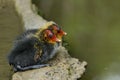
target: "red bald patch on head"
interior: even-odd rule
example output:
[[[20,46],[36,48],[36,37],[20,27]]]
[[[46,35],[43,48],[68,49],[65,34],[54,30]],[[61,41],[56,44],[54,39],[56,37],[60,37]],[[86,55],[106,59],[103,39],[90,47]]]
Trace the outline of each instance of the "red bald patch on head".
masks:
[[[54,34],[49,30],[45,30],[45,40],[49,43],[53,43],[53,44],[57,42],[58,42],[62,41],[58,39],[55,34]]]
[[[48,36],[54,34],[49,30],[45,30],[45,34]]]
[[[50,30],[55,36],[56,34],[56,36],[58,39],[62,40],[62,37],[67,34],[67,33],[62,30],[58,25],[54,24],[52,25],[47,29]]]

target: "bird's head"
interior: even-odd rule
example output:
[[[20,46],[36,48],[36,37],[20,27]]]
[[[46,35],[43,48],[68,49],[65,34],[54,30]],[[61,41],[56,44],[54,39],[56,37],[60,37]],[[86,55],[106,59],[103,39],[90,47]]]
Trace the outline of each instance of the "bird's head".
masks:
[[[47,29],[43,31],[43,40],[49,43],[55,44],[57,42],[61,42],[61,40],[57,38],[55,34],[53,34],[49,29],[48,31]]]
[[[66,35],[68,34],[62,30],[58,25],[54,24],[48,27],[49,31],[50,30],[55,34],[58,39],[62,40],[62,38],[65,34]]]
[[[41,40],[45,41],[49,43],[53,43],[60,42],[62,41],[62,37],[67,34],[67,33],[62,30],[57,24],[52,21],[51,21],[49,22],[48,22],[41,28],[37,31],[35,35],[38,39],[43,39]]]

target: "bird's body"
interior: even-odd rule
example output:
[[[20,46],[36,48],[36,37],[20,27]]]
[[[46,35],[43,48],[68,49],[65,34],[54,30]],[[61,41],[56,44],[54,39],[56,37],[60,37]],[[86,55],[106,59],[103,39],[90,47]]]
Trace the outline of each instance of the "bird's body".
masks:
[[[66,35],[66,33],[59,27],[53,22],[48,22],[46,25],[39,29],[29,30],[26,31],[17,38],[14,43],[14,46],[10,52],[10,54],[8,56],[8,60],[9,64],[13,66],[15,72],[16,71],[22,71],[30,69],[41,68],[39,67],[47,66],[46,62],[53,58],[56,54],[58,50],[58,46],[59,47],[62,40],[62,36]]]
[[[57,43],[56,44],[52,44],[42,40],[41,38],[39,39],[33,35],[35,35],[35,33],[39,30],[35,29],[37,30],[29,30],[25,32],[21,35],[15,40],[14,46],[10,53],[8,57],[9,64],[13,66],[14,67],[14,71],[21,71],[30,69],[39,68],[47,65],[46,62],[50,59],[56,54],[57,50],[58,46],[59,47]]]

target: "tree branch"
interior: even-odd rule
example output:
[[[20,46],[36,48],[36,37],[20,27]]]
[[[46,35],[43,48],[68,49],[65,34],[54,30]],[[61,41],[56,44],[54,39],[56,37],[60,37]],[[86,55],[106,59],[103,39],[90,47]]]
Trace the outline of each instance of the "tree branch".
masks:
[[[37,14],[37,12],[35,12],[35,5],[31,3],[31,0],[14,0],[15,6],[15,8],[18,13],[22,19],[24,26],[24,27],[26,30],[31,29],[37,29],[44,25],[44,23],[45,25],[47,21]]]

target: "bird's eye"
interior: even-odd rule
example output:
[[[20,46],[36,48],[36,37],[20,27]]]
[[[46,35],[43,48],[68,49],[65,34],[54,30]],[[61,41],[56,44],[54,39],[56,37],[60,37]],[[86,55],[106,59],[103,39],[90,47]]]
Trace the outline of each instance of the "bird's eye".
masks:
[[[57,33],[60,33],[60,30],[58,30]]]
[[[53,37],[53,34],[49,34],[48,37],[51,38]]]
[[[59,31],[58,29],[57,33],[61,33],[63,30],[59,28]]]

